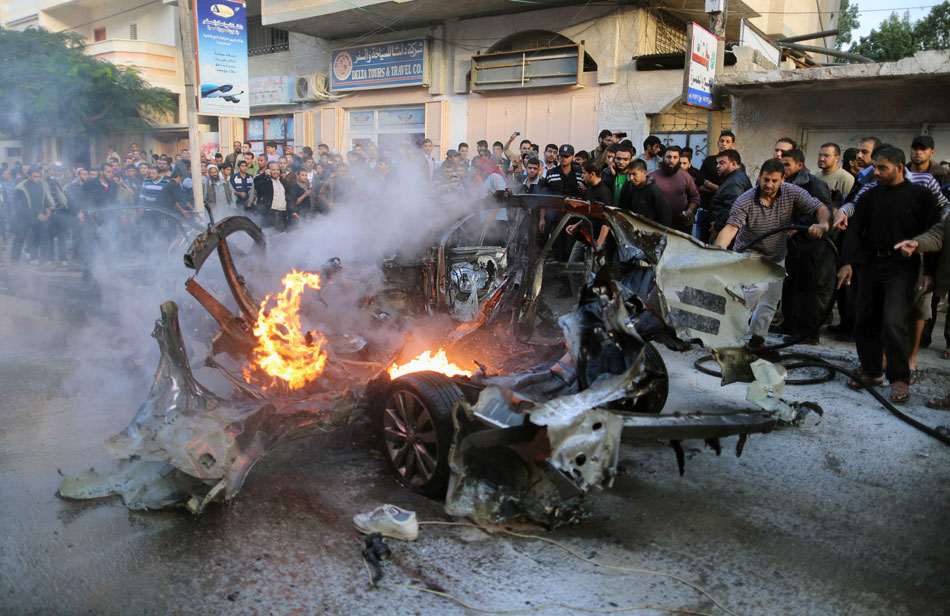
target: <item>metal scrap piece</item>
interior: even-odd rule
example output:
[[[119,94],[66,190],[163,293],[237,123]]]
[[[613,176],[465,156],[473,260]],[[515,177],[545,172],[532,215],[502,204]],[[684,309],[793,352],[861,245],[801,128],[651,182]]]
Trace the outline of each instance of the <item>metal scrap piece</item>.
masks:
[[[130,509],[152,509],[182,505],[197,513],[215,500],[230,500],[237,494],[252,466],[279,444],[342,424],[355,407],[355,396],[348,390],[338,394],[317,394],[304,399],[281,398],[233,401],[218,397],[197,382],[190,369],[177,318],[177,306],[172,302],[165,302],[153,332],[161,351],[159,365],[149,395],[128,427],[106,441],[106,449],[120,461],[118,471],[108,475],[87,474],[79,478],[67,478],[62,483],[58,494],[67,498],[95,498],[118,494]]]

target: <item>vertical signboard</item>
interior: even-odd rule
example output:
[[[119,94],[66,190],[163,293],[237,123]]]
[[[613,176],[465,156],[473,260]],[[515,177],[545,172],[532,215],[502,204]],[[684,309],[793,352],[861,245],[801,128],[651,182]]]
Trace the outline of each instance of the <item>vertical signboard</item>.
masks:
[[[718,38],[694,22],[690,24],[688,45],[686,51],[686,68],[684,78],[684,104],[710,109],[714,108],[713,91],[717,54]]]
[[[246,21],[246,8],[243,0],[195,0],[197,69],[199,92],[199,113],[211,115],[230,115],[247,117],[249,113],[248,63]]]
[[[331,90],[336,91],[383,88],[419,85],[424,85],[428,82],[427,49],[426,39],[421,38],[388,43],[368,45],[336,50],[331,53]]]

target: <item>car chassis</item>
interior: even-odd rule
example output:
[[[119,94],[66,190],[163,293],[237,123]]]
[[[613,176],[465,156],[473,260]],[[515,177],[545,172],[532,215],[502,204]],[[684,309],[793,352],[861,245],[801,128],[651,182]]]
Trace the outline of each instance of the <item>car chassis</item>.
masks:
[[[370,418],[391,468],[402,483],[419,493],[446,499],[446,512],[493,523],[521,515],[553,527],[581,516],[583,498],[590,490],[609,486],[616,472],[621,440],[664,440],[672,446],[682,475],[685,461],[682,440],[700,439],[721,454],[721,438],[738,436],[737,456],[749,434],[770,432],[778,422],[777,412],[759,409],[661,414],[670,388],[666,367],[653,341],[680,352],[701,343],[729,362],[724,382],[752,379],[748,364],[756,359],[740,345],[748,317],[740,285],[782,277],[783,269],[754,254],[739,255],[703,243],[625,211],[562,197],[500,194],[477,203],[477,209],[432,242],[422,259],[391,258],[383,263],[384,288],[363,303],[380,327],[402,330],[445,312],[462,321],[437,341],[450,353],[493,358],[469,377],[418,371],[392,380],[385,369],[403,357],[404,349],[354,342],[356,332],[331,332],[325,373],[303,390],[255,387],[226,371],[215,357],[247,358],[257,342],[252,333],[258,302],[235,267],[227,237],[239,232],[250,236],[262,259],[266,240],[260,228],[245,217],[226,218],[197,236],[183,259],[196,272],[184,286],[219,325],[205,364],[219,368],[237,392],[226,400],[202,386],[192,374],[174,302],[165,302],[154,330],[162,354],[151,390],[129,427],[106,441],[106,449],[120,461],[116,472],[104,475],[91,472],[63,480],[58,494],[69,499],[119,495],[131,510],[182,506],[197,514],[212,502],[235,498],[252,466],[279,444]],[[231,311],[194,279],[212,252],[217,254],[238,314]],[[555,242],[570,221],[582,221],[579,237],[588,246],[583,261],[558,262]],[[593,245],[588,224],[596,219],[609,226],[616,245],[616,257]],[[581,280],[569,302],[551,292],[552,280]],[[345,279],[347,272],[337,259],[320,269],[325,279]],[[538,228],[543,216],[557,222],[546,237]]]

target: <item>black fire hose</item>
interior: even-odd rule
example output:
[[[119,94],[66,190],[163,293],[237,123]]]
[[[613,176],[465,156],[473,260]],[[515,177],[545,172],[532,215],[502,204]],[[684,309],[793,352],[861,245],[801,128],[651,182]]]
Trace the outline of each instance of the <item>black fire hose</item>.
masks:
[[[869,385],[853,371],[836,365],[814,355],[803,353],[779,354],[776,364],[786,360],[798,360],[793,363],[782,365],[788,370],[799,368],[818,368],[826,371],[823,376],[798,379],[787,379],[785,384],[792,385],[816,384],[827,382],[833,379],[836,372],[841,373],[858,383],[892,414],[909,425],[950,447],[950,430],[944,426],[933,428],[924,424],[904,413],[873,387]],[[769,354],[796,344],[805,338],[816,334],[833,311],[834,301],[831,301],[812,329],[803,334],[800,334],[781,344],[764,347],[758,354]],[[790,225],[777,228],[757,237],[740,252],[774,234],[792,231],[807,232],[808,227],[801,225]],[[696,360],[693,367],[705,374],[721,378],[721,372],[702,365],[715,360],[710,354]],[[824,238],[837,257],[838,253],[836,246],[826,235]]]

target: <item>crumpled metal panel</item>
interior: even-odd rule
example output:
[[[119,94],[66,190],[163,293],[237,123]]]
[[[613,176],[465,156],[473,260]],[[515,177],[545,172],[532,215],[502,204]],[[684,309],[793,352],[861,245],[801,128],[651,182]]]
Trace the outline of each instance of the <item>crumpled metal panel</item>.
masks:
[[[751,315],[744,302],[741,286],[761,282],[774,282],[784,278],[784,268],[760,255],[752,253],[735,253],[725,249],[707,246],[685,234],[659,225],[635,214],[607,208],[603,215],[626,235],[627,244],[644,254],[647,261],[654,265],[663,318],[675,328],[679,337],[684,340],[698,339],[711,348],[741,346]]]
[[[637,363],[621,375],[606,375],[582,392],[558,397],[543,403],[536,403],[522,395],[494,386],[485,387],[474,406],[460,400],[457,412],[469,419],[478,418],[492,426],[488,430],[468,431],[456,415],[455,441],[449,455],[452,474],[444,508],[449,515],[464,516],[483,522],[496,523],[521,515],[553,527],[574,518],[581,497],[590,490],[610,486],[617,467],[623,421],[619,416],[599,407],[624,398],[636,387],[640,368]],[[523,416],[527,422],[513,421],[512,416]]]
[[[191,373],[177,318],[177,305],[166,301],[153,333],[160,346],[161,358],[149,395],[128,427],[106,441],[106,449],[121,462],[118,472],[107,475],[88,474],[79,478],[66,478],[58,493],[65,498],[95,498],[118,494],[131,509],[184,506],[197,513],[214,500],[229,500],[237,494],[252,466],[280,443],[342,424],[355,407],[355,398],[348,390],[338,394],[317,394],[303,399],[284,399],[230,401],[220,398],[199,384]]]

